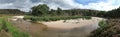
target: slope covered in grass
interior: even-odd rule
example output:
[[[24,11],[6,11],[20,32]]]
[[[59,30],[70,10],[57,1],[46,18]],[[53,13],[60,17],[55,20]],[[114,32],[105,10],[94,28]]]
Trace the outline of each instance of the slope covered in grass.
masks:
[[[110,19],[106,21],[107,23],[108,24],[104,24],[104,28],[102,23],[101,25],[103,26],[95,30],[91,33],[90,37],[120,37],[120,19]]]
[[[0,25],[0,31],[4,30],[5,32],[10,33],[12,37],[29,37],[29,34],[28,33],[19,31],[18,29],[9,22],[2,18],[0,18],[0,23],[1,27]]]

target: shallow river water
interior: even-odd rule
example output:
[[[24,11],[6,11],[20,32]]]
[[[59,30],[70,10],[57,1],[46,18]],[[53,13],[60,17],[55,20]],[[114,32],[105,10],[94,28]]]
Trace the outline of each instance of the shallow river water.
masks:
[[[40,37],[87,37],[90,33],[92,31],[98,28],[99,27],[98,24],[99,21],[103,19],[102,18],[98,18],[94,17],[92,19],[88,20],[83,20],[79,19],[75,20],[67,20],[65,23],[63,20],[57,21],[52,22],[54,21],[51,22],[44,22],[42,23],[48,26],[48,30],[43,31],[40,33]]]
[[[44,22],[39,22],[43,24],[33,24],[30,22],[24,20],[16,21],[12,21],[13,24],[18,28],[23,31],[26,31],[30,33],[32,37],[87,37],[90,33],[92,31],[98,28],[99,27],[98,24],[99,21],[104,20],[101,18],[95,17],[91,17],[93,18],[89,20],[78,18],[80,19],[76,19],[66,20],[67,21],[63,20],[56,21]],[[46,30],[41,31],[42,29],[46,29]],[[47,26],[47,29],[46,28]]]

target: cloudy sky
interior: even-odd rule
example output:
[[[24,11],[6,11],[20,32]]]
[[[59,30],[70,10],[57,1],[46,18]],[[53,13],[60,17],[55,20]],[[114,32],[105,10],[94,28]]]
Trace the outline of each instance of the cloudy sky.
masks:
[[[19,9],[23,11],[29,11],[31,7],[35,6],[39,4],[46,4],[52,9],[57,9],[55,8],[59,7],[63,9],[68,9],[75,8],[88,9],[102,10],[106,11],[114,9],[119,7],[120,5],[120,0],[0,0],[0,9]]]

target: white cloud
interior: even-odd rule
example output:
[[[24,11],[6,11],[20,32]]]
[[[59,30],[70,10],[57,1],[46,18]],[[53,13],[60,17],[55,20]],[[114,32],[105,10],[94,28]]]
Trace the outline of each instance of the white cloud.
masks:
[[[106,11],[114,9],[119,7],[120,5],[120,1],[119,3],[120,0],[113,0],[101,1],[94,3],[89,3],[86,5],[81,4],[76,2],[73,0],[37,0],[37,2],[34,2],[30,0],[0,0],[0,9],[19,9],[23,11],[29,11],[31,7],[32,7],[39,4],[46,4],[52,9],[57,9],[57,7],[59,7],[63,9],[67,9],[76,8],[80,8],[85,9],[83,8],[88,9],[102,10],[105,10]],[[84,1],[83,0],[83,2],[84,2]]]
[[[117,8],[120,6],[120,2],[119,2],[120,0],[107,0],[107,1],[100,1],[95,3],[88,3],[88,5],[83,5],[83,4],[77,3],[74,0],[59,0],[59,2],[60,4],[58,4],[58,3],[56,4],[56,2],[58,2],[58,1],[54,1],[52,0],[52,2],[47,3],[52,9],[56,9],[57,7],[61,7],[62,9],[71,9],[71,8],[82,8],[82,9],[95,9],[95,10],[103,10],[103,11],[108,11],[108,10],[111,10]],[[46,0],[47,1],[47,0]],[[44,2],[45,3],[45,2]],[[62,4],[62,5],[61,5]]]
[[[4,9],[4,8],[14,5],[11,3],[6,3],[4,4],[0,4],[0,8]]]
[[[101,10],[106,11],[114,9],[119,7],[120,5],[120,1],[119,3],[120,0],[108,0],[105,2],[106,1],[102,1],[95,3],[90,3],[87,5],[85,5],[74,2],[74,0],[65,0],[67,1],[63,1],[72,6],[71,8],[76,8],[89,9]],[[70,2],[67,2],[68,1]]]
[[[87,4],[89,5],[84,5],[84,7],[90,9],[103,10],[107,11],[110,10],[117,8],[120,6],[120,3],[115,1],[119,1],[117,0],[108,0],[110,1],[104,2],[92,3]],[[113,5],[116,4],[118,5]]]

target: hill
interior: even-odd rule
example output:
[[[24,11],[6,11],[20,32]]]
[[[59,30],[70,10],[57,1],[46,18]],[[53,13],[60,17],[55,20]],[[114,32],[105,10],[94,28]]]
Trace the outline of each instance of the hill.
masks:
[[[17,9],[0,9],[0,14],[17,14],[15,15],[20,14],[24,14],[24,12]]]

